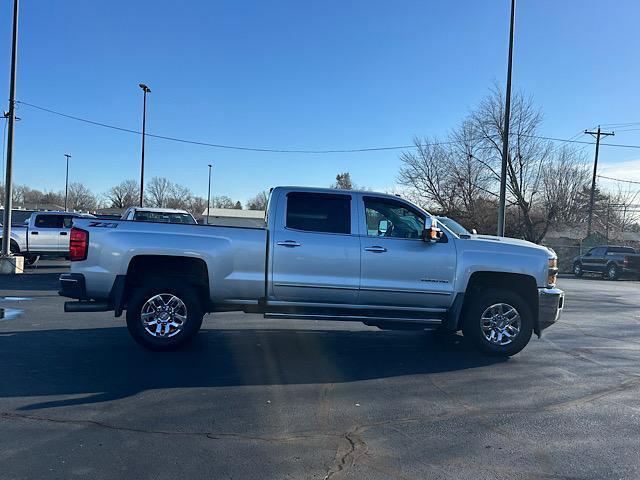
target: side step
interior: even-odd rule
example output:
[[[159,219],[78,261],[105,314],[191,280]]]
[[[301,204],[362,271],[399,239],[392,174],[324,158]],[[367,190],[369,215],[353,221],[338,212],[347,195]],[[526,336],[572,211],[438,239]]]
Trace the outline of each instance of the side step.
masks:
[[[113,310],[114,309],[109,306],[108,302],[84,301],[69,301],[64,303],[64,312],[101,312]]]
[[[441,326],[443,319],[423,319],[413,318],[391,317],[380,317],[357,315],[342,315],[320,314],[288,313],[269,312],[264,314],[264,318],[292,319],[315,320],[346,321],[364,322],[369,325],[375,325],[378,323],[388,324],[393,323],[419,326],[423,325],[427,328]]]

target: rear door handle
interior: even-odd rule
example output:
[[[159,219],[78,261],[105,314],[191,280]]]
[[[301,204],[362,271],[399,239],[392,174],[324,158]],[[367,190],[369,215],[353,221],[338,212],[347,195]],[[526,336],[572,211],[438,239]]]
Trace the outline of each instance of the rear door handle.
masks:
[[[373,246],[365,248],[365,251],[377,253],[382,253],[387,251],[388,250],[384,247],[380,246]]]
[[[38,235],[38,232],[37,231],[33,231],[32,230],[31,235]]]
[[[277,245],[281,246],[290,247],[297,247],[301,246],[301,244],[295,241],[291,240],[287,240],[278,242],[277,241]]]
[[[59,235],[61,235],[65,236],[69,234],[65,231],[63,231],[59,233],[61,234]]]

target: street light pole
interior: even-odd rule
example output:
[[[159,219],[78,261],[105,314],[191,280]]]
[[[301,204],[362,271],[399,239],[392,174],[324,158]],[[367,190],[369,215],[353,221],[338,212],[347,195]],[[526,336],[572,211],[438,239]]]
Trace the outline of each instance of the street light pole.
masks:
[[[211,183],[211,178],[212,166],[211,164],[208,165],[209,169],[208,192],[207,203],[207,217],[206,222],[207,226],[209,224],[210,206]]]
[[[72,156],[69,154],[63,154],[66,158],[66,171],[65,192],[64,211],[67,212],[68,192],[68,188],[69,168],[69,160]]]
[[[5,190],[3,222],[2,232],[3,232],[1,253],[3,257],[9,256],[10,252],[11,219],[12,207],[12,177],[13,155],[14,124],[15,122],[15,103],[16,87],[17,65],[18,27],[18,22],[19,0],[14,0],[13,23],[12,49],[9,99],[8,122],[7,155],[6,159]]]
[[[505,105],[504,119],[502,157],[500,184],[499,209],[497,235],[504,236],[505,230],[506,206],[506,192],[507,168],[509,149],[509,133],[510,111],[511,93],[512,71],[515,13],[516,0],[511,0],[510,33],[509,39],[508,62]]]
[[[142,135],[141,165],[140,186],[140,193],[139,206],[142,207],[143,205],[144,173],[145,146],[146,113],[146,99],[147,93],[150,93],[151,91],[147,85],[140,83],[139,86],[143,91],[143,112]]]

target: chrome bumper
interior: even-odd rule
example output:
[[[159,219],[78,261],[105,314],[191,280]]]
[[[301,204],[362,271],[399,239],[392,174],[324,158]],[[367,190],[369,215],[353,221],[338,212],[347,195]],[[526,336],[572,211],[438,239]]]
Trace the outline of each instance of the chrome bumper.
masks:
[[[562,290],[555,288],[539,288],[538,307],[538,323],[536,332],[539,336],[542,331],[556,322],[560,317],[564,304],[564,293]]]

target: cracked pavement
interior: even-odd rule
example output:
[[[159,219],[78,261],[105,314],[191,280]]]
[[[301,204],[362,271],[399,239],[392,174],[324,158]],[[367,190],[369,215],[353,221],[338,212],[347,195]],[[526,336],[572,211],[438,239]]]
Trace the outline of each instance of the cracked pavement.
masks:
[[[534,338],[522,353],[506,361],[479,356],[458,336],[437,336],[430,333],[386,332],[355,323],[263,319],[257,315],[233,313],[207,315],[199,338],[185,351],[166,353],[144,352],[129,338],[123,319],[114,319],[110,313],[64,314],[55,289],[62,262],[45,262],[22,278],[0,277],[0,307],[21,311],[19,316],[0,321],[0,479],[164,479],[187,478],[244,479],[592,479],[640,477],[640,283],[564,278],[558,283],[568,294],[562,321],[548,330],[540,341]]]

